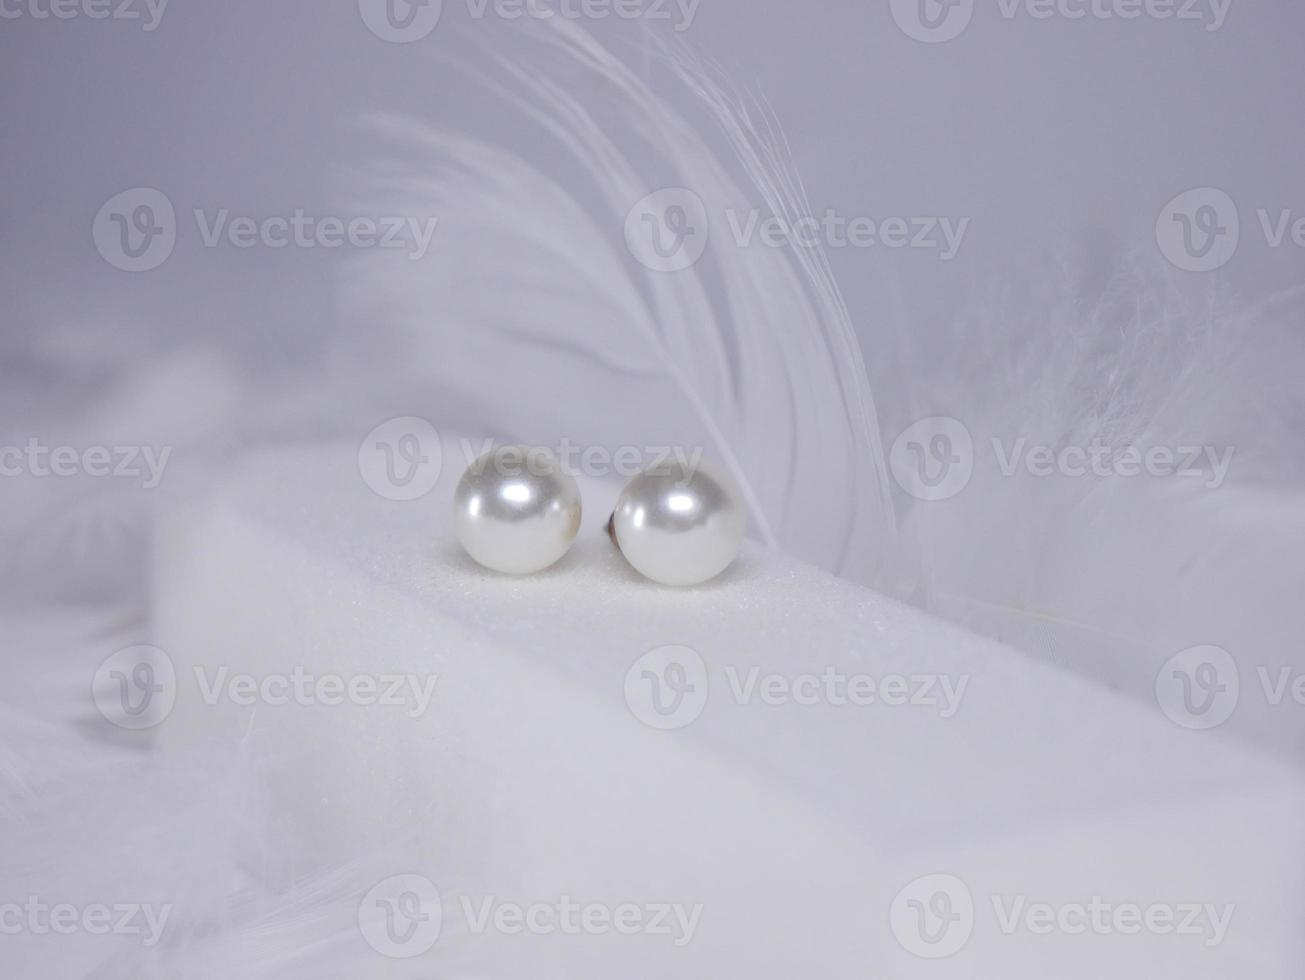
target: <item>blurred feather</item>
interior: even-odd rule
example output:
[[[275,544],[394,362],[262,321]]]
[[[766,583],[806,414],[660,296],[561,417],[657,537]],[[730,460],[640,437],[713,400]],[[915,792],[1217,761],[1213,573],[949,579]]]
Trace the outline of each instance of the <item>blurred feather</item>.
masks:
[[[920,417],[943,416],[960,420],[974,441],[974,472],[966,488],[947,501],[912,501],[903,522],[906,545],[920,555],[916,602],[966,626],[1148,700],[1163,661],[1189,647],[1213,643],[1234,653],[1249,684],[1259,664],[1305,665],[1296,642],[1305,621],[1292,598],[1305,580],[1305,472],[1295,446],[1305,419],[1305,396],[1293,378],[1305,355],[1305,291],[1293,288],[1252,306],[1205,280],[1174,276],[1150,261],[1128,253],[1100,257],[1096,277],[1077,278],[1085,263],[1040,263],[1021,281],[993,287],[926,351],[917,347],[906,355],[912,407],[897,406],[898,426]],[[1187,475],[1032,473],[1015,454],[1046,446],[1054,453],[1098,444],[1114,457],[1127,450],[1170,452],[1182,468],[1191,449],[1203,452]],[[1298,755],[1299,724],[1289,712],[1265,710],[1248,697],[1232,726]],[[1228,465],[1221,474],[1206,448]]]
[[[1142,694],[1164,655],[1203,641],[1271,654],[1300,647],[1301,455],[1288,450],[1305,422],[1300,393],[1301,293],[1286,294],[1248,310],[1187,280],[1167,280],[1136,260],[1099,262],[1099,278],[1051,277],[1042,261],[977,297],[952,330],[909,333],[868,325],[908,397],[876,406],[847,308],[819,249],[740,246],[725,236],[727,211],[797,220],[810,211],[773,117],[679,49],[658,48],[666,94],[565,21],[528,22],[481,74],[523,126],[552,137],[553,154],[512,149],[512,134],[457,133],[386,115],[372,121],[387,151],[345,177],[346,196],[371,213],[440,218],[436,248],[423,260],[375,251],[342,270],[340,293],[353,328],[328,333],[332,385],[316,372],[256,384],[240,361],[208,350],[137,364],[149,340],[25,352],[30,362],[96,382],[96,396],[70,413],[95,424],[65,430],[69,444],[152,438],[219,463],[227,444],[356,432],[358,420],[422,407],[445,425],[548,446],[563,437],[592,446],[701,446],[728,466],[746,493],[757,537],[863,584],[912,597],[923,606],[1120,687]],[[15,673],[0,721],[0,869],[13,892],[56,881],[70,898],[107,880],[184,899],[189,911],[159,950],[60,947],[69,961],[51,966],[39,945],[15,955],[48,975],[320,978],[409,975],[354,943],[358,892],[384,864],[364,855],[355,867],[286,867],[277,818],[259,797],[258,758],[177,759],[86,716],[88,679],[103,654],[134,639],[134,617],[145,615],[145,557],[155,503],[78,480],[57,489],[12,487],[4,527],[15,603],[37,593],[107,603],[89,624],[52,605],[39,625],[9,635],[33,654],[41,676]],[[993,438],[1046,445],[1235,446],[1236,469],[1217,492],[1171,481],[1005,477],[988,462],[953,501],[916,504],[899,495],[907,546],[900,547],[877,410],[891,432],[930,414],[960,418],[982,450]],[[632,206],[663,187],[690,188],[706,205],[715,233],[701,263],[673,274],[646,270],[627,252],[621,230]],[[475,975],[454,946],[444,967],[450,975]]]
[[[362,202],[370,212],[440,217],[439,245],[424,261],[377,253],[356,260],[344,297],[359,319],[397,331],[396,345],[419,361],[391,384],[445,392],[479,428],[550,446],[563,436],[585,445],[701,448],[724,463],[742,488],[761,540],[861,582],[887,587],[896,556],[895,525],[874,404],[848,313],[820,252],[796,246],[784,251],[730,240],[726,215],[775,214],[795,221],[809,212],[769,113],[732,96],[684,52],[661,49],[681,98],[708,107],[725,137],[724,157],[664,98],[577,27],[560,20],[531,26],[522,58],[497,52],[490,80],[525,120],[554,139],[560,156],[547,170],[505,148],[395,118],[375,122],[394,154],[362,175],[373,189]],[[641,198],[667,187],[686,188],[701,199],[712,223],[709,251],[697,265],[673,272],[652,271],[636,262],[621,239],[627,215]],[[731,155],[743,164],[747,191],[729,173]],[[546,55],[562,65],[550,72]]]
[[[624,249],[621,226],[634,202],[664,185],[691,187],[715,214],[763,205],[793,217],[807,208],[767,114],[758,127],[748,109],[680,52],[662,52],[680,99],[709,107],[752,188],[746,194],[695,127],[581,30],[560,21],[525,26],[521,62],[498,56],[484,81],[502,91],[504,103],[556,138],[562,155],[549,171],[487,141],[386,117],[375,121],[395,153],[357,173],[353,196],[374,213],[440,217],[440,246],[425,261],[375,254],[344,270],[345,308],[369,330],[333,335],[334,385],[309,376],[267,379],[237,368],[241,353],[203,350],[158,356],[147,335],[129,349],[75,344],[54,353],[105,380],[91,404],[71,406],[56,435],[70,445],[149,441],[185,450],[186,473],[168,477],[169,502],[193,493],[230,445],[348,433],[374,413],[419,405],[445,425],[548,444],[563,436],[582,445],[701,447],[725,463],[745,491],[758,537],[865,582],[890,575],[895,532],[872,398],[845,306],[819,256],[736,246],[718,234],[700,266],[671,276],[644,269]],[[402,840],[347,867],[288,867],[277,816],[263,800],[259,741],[232,757],[176,756],[142,733],[122,733],[86,710],[87,681],[104,655],[142,638],[135,623],[146,607],[148,539],[160,500],[77,479],[49,497],[37,480],[24,483],[7,530],[23,559],[9,596],[96,598],[107,619],[88,624],[52,606],[33,620],[31,647],[62,665],[17,688],[39,698],[2,716],[15,748],[0,756],[0,806],[7,843],[0,867],[10,891],[172,895],[175,914],[161,946],[61,944],[58,972],[103,978],[167,976],[342,977],[429,975],[430,965],[383,961],[357,940],[359,893],[394,865]],[[8,950],[17,969],[48,963],[49,945],[29,936]],[[455,935],[439,945],[445,975],[475,975]]]

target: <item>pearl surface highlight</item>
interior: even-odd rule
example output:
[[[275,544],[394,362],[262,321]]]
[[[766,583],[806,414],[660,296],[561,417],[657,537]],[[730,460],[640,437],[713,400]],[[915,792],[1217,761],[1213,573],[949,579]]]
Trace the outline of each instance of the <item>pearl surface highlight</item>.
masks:
[[[722,573],[736,557],[744,535],[745,519],[736,488],[729,479],[698,464],[689,466],[673,460],[649,468],[631,480],[620,496],[608,530],[629,564],[646,577],[664,585],[687,586],[704,583]]]
[[[564,556],[576,538],[581,520],[581,500],[576,481],[564,471],[554,455],[546,449],[513,446],[501,447],[476,460],[463,475],[455,491],[454,510],[455,531],[462,546],[475,561],[491,570],[514,575],[530,574],[548,568]]]

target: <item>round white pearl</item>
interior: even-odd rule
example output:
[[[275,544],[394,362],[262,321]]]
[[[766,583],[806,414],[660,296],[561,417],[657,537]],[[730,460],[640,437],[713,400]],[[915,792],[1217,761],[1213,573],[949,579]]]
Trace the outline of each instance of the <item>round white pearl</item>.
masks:
[[[511,446],[498,448],[475,461],[462,476],[455,493],[454,520],[457,537],[468,554],[480,564],[498,572],[520,575],[541,571],[557,562],[571,547],[581,522],[581,499],[576,482],[547,450]]]
[[[726,478],[698,465],[690,467],[671,460],[651,467],[631,480],[620,496],[609,529],[622,554],[638,572],[658,583],[675,586],[697,585],[713,578],[726,569],[736,557],[744,535],[745,518],[735,486]]]

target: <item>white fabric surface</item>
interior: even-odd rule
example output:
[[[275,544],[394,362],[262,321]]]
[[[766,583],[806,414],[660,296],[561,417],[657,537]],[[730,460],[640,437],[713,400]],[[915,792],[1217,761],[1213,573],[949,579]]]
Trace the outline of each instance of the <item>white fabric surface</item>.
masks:
[[[242,790],[274,819],[280,858],[294,880],[351,867],[366,885],[388,874],[421,873],[440,885],[445,935],[427,956],[403,963],[357,957],[387,976],[425,976],[465,956],[482,976],[787,976],[1226,977],[1249,969],[1269,978],[1300,957],[1302,843],[1296,829],[1305,787],[1295,771],[1219,734],[1182,730],[1158,710],[792,560],[751,547],[721,580],[692,591],[660,588],[633,574],[600,531],[616,488],[585,482],[586,522],[573,552],[550,572],[516,580],[481,570],[460,553],[448,526],[453,472],[424,500],[396,504],[371,494],[358,475],[355,447],[325,446],[252,456],[164,528],[156,558],[156,636],[178,666],[179,702],[164,731],[171,752],[232,759]],[[461,895],[527,902],[552,898],[703,904],[695,939],[681,950],[662,937],[471,936],[462,931]],[[414,719],[403,708],[204,705],[194,670],[265,674],[299,665],[314,673],[437,673],[431,709]],[[1228,934],[1215,949],[1184,936],[1003,934],[992,900],[1039,902],[1225,902],[1235,907]],[[924,705],[736,704],[727,670],[743,678],[754,665],[764,673],[969,678],[954,716]],[[913,878],[941,871],[965,880],[975,900],[974,936],[953,958],[933,962],[910,955],[888,927],[892,897]],[[704,657],[711,689],[702,717],[680,730],[656,731],[635,718],[623,695],[626,673],[642,653],[665,644],[686,644]]]

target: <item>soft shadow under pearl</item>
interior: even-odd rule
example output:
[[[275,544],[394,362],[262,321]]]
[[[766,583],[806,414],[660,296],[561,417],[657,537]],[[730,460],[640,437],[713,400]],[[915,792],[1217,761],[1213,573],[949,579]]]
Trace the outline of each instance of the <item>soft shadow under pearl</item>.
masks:
[[[534,573],[551,566],[566,554],[578,533],[581,519],[581,500],[577,484],[548,450],[513,446],[497,448],[471,464],[455,489],[454,522],[457,536],[465,551],[480,564],[495,571],[518,575]]]
[[[671,461],[653,466],[632,479],[621,494],[608,529],[628,562],[644,576],[664,585],[686,586],[704,583],[722,573],[736,558],[744,535],[745,519],[737,490],[727,478],[698,464],[691,466]]]

